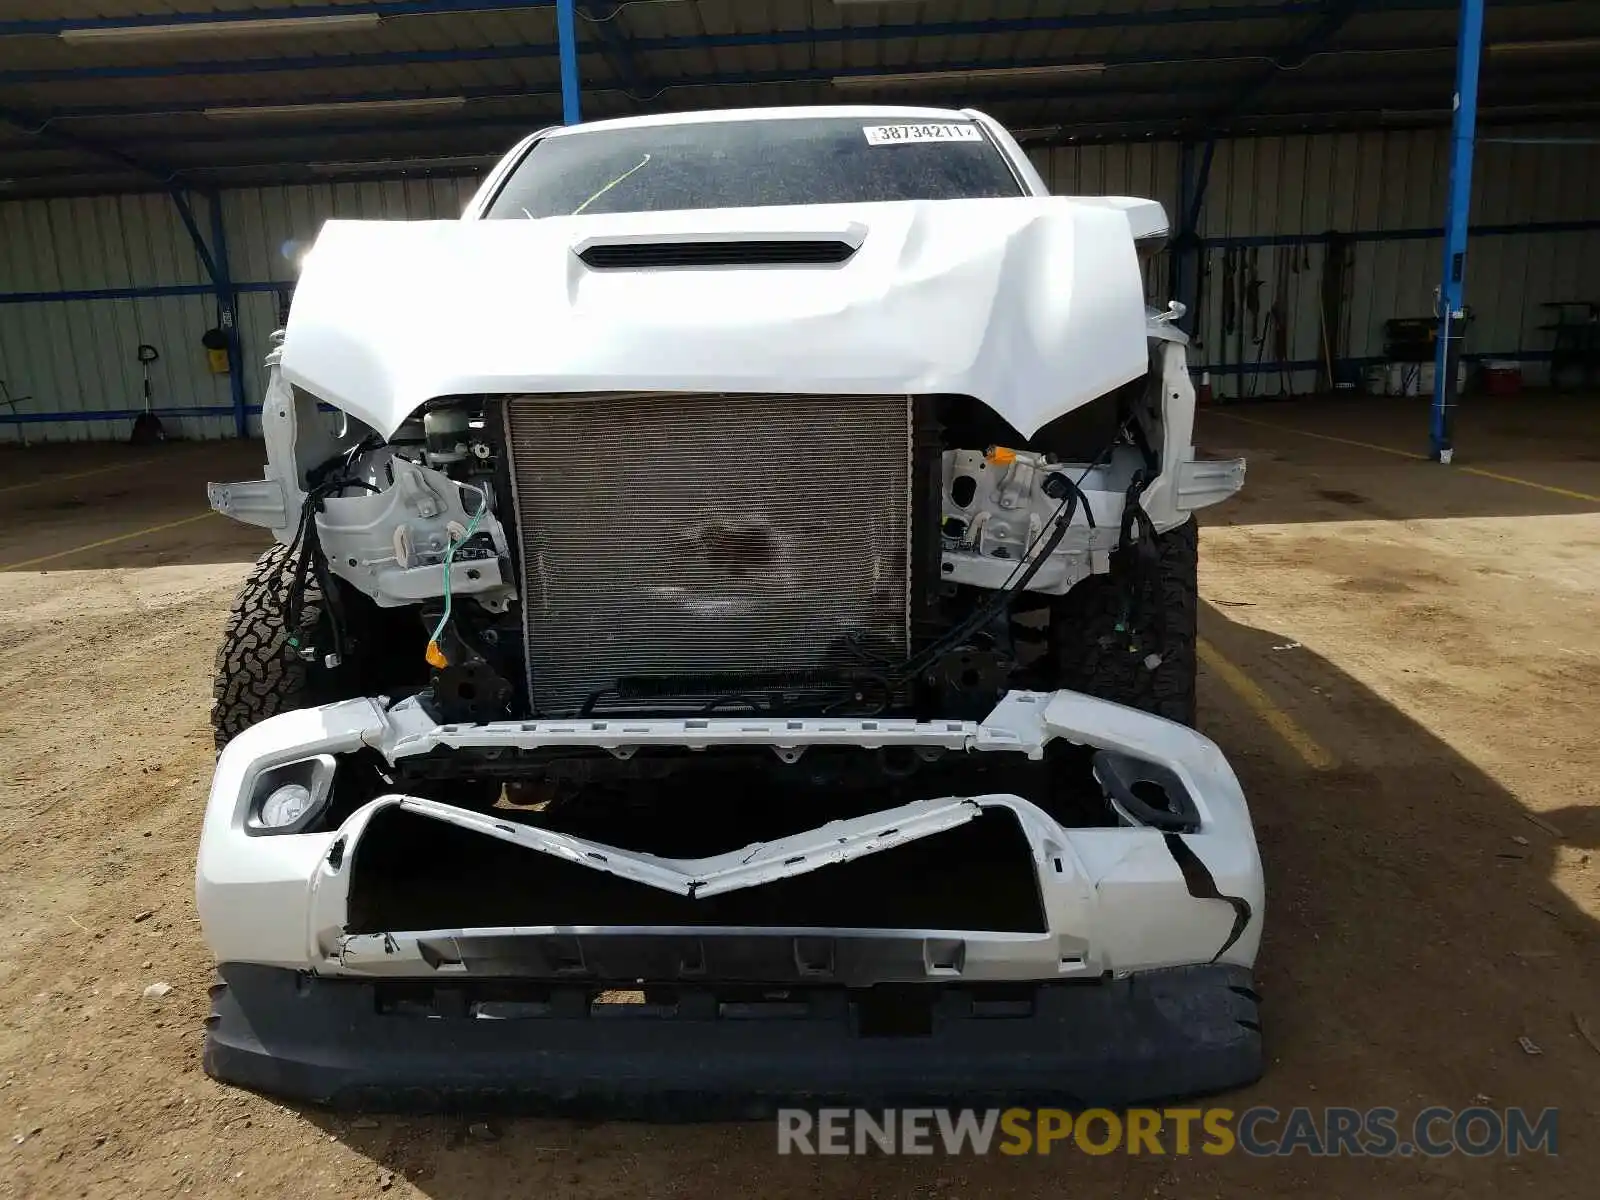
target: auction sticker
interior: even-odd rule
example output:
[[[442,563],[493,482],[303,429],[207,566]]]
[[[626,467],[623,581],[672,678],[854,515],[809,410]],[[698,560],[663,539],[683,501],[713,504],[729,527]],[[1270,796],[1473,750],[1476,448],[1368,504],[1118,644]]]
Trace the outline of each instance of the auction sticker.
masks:
[[[983,140],[978,128],[973,124],[928,123],[921,124],[901,123],[902,124],[867,126],[862,129],[869,145],[887,145],[916,142],[974,142]]]

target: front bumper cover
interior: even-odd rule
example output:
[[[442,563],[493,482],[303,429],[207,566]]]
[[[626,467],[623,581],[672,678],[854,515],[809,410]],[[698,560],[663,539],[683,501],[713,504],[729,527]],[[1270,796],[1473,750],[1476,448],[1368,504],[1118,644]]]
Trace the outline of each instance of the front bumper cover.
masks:
[[[1012,693],[983,722],[821,719],[589,720],[438,726],[412,705],[360,700],[279,715],[239,735],[219,759],[197,859],[197,899],[204,932],[225,979],[207,1035],[206,1066],[216,1077],[284,1095],[336,1104],[431,1107],[476,1090],[524,1108],[654,1110],[753,1111],[792,1099],[972,1100],[975,1088],[998,1099],[1121,1102],[1210,1091],[1253,1079],[1260,1071],[1260,1042],[1249,978],[1261,931],[1262,873],[1245,799],[1220,750],[1193,730],[1077,693]],[[449,748],[482,750],[582,746],[624,757],[645,746],[767,746],[786,764],[818,745],[1041,756],[1059,738],[1158,764],[1180,780],[1198,814],[1197,827],[1179,834],[1125,820],[1112,827],[1064,827],[1027,799],[1007,794],[926,800],[701,860],[656,858],[401,794],[379,796],[329,831],[256,837],[248,828],[250,800],[261,773],[315,755],[375,751],[392,762]],[[351,866],[371,818],[391,806],[544,854],[692,899],[769,883],[951,829],[985,809],[1008,808],[1026,837],[1046,924],[1041,934],[962,929],[537,926],[348,931]],[[931,1016],[915,1036],[873,1037],[872,998],[908,987]],[[729,1016],[726,984],[755,982],[791,989],[801,999],[777,1020]],[[632,987],[638,978],[671,985],[671,1004],[589,1005],[597,986]],[[474,1006],[489,987],[543,986],[538,1011],[514,1006],[518,1021]],[[383,1006],[396,986],[426,996],[433,1020],[411,1020]],[[688,958],[702,965],[698,977],[672,967]],[[1012,1007],[991,1008],[998,988]]]
[[[546,1115],[636,1117],[660,1120],[756,1119],[787,1106],[847,1105],[881,1107],[914,1105],[1112,1107],[1211,1093],[1258,1079],[1264,1063],[1256,1000],[1246,968],[1220,964],[1152,971],[1103,982],[1045,985],[1003,1002],[986,1002],[966,988],[943,988],[931,1007],[930,1028],[909,1036],[873,1036],[859,995],[821,988],[771,1014],[718,1002],[710,993],[680,992],[672,1006],[592,1006],[578,988],[500,1020],[492,1002],[473,1001],[471,989],[441,986],[414,994],[405,1012],[383,1011],[379,983],[323,979],[251,964],[224,964],[208,1027],[203,1066],[214,1077],[273,1095],[349,1110],[420,1111],[500,1109]]]

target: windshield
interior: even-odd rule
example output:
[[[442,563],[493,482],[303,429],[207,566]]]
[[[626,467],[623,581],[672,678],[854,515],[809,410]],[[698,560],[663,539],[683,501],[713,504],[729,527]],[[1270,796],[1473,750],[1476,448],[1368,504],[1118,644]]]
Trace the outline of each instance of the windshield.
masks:
[[[549,137],[539,142],[518,166],[485,213],[488,219],[537,218],[560,215],[916,200],[1011,197],[1024,192],[1001,151],[975,123],[967,120],[912,121],[891,119],[826,117],[748,120],[602,129]]]

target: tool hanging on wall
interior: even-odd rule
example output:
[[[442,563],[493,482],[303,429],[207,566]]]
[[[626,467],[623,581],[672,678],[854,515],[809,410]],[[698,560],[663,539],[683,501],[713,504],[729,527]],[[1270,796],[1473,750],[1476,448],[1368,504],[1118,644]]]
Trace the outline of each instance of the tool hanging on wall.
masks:
[[[1245,306],[1251,318],[1252,326],[1252,340],[1259,342],[1263,337],[1261,297],[1263,282],[1259,272],[1259,248],[1252,246],[1247,253],[1246,263]]]
[[[1236,314],[1234,358],[1235,366],[1239,372],[1234,395],[1243,395],[1243,370],[1246,363],[1246,352],[1245,348],[1247,320],[1250,314],[1250,251],[1242,247],[1238,252],[1235,274],[1238,296],[1236,303]]]
[[[1295,395],[1290,367],[1290,334],[1288,318],[1293,300],[1291,292],[1291,277],[1298,274],[1301,248],[1290,246],[1279,250],[1277,256],[1275,293],[1270,313],[1275,319],[1273,327],[1273,352],[1279,368],[1280,395],[1287,397]]]
[[[1237,319],[1235,279],[1237,264],[1237,253],[1234,248],[1228,247],[1223,250],[1222,273],[1221,321],[1221,330],[1224,340],[1234,332]]]
[[[1258,393],[1267,338],[1274,326],[1276,317],[1276,306],[1268,308],[1260,339],[1253,339],[1256,350],[1253,366],[1246,379],[1241,381],[1241,394],[1248,398],[1255,398]]]
[[[136,445],[150,445],[166,440],[166,435],[160,419],[153,411],[150,365],[160,358],[157,348],[148,344],[140,344],[137,349],[137,359],[141,366],[144,409],[134,420],[129,443]]]
[[[1238,297],[1237,286],[1239,257],[1240,251],[1230,246],[1223,250],[1220,336],[1218,350],[1219,375],[1225,378],[1227,365],[1230,337],[1235,336],[1238,325]]]
[[[1348,332],[1345,327],[1348,315],[1349,289],[1353,273],[1353,251],[1349,236],[1329,229],[1323,236],[1324,258],[1319,300],[1319,317],[1322,328],[1322,355],[1327,376],[1326,386],[1331,392],[1336,383],[1334,364],[1342,357],[1341,349]]]
[[[1209,290],[1213,271],[1210,252],[1202,248],[1197,256],[1199,267],[1199,280],[1195,295],[1195,311],[1189,316],[1193,330],[1192,344],[1197,350],[1206,346],[1205,329],[1203,315],[1207,307]]]

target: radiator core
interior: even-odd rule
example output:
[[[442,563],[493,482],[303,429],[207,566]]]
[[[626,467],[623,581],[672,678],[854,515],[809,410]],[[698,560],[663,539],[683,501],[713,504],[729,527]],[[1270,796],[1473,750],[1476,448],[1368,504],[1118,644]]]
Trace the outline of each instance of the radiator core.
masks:
[[[529,697],[538,716],[574,715],[595,698],[604,712],[620,678],[717,679],[715,691],[737,691],[736,677],[836,670],[855,644],[896,662],[907,654],[910,622],[913,414],[909,397],[661,394],[629,394],[512,398],[503,405],[521,557]]]

